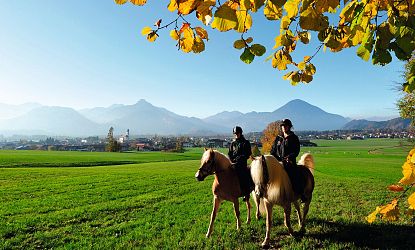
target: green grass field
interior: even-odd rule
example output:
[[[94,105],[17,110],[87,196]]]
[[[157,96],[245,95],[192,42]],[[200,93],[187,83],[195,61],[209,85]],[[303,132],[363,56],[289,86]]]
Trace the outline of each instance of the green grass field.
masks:
[[[69,249],[188,249],[258,249],[265,233],[265,221],[253,219],[250,225],[243,224],[241,230],[237,232],[231,203],[225,201],[221,206],[211,238],[205,238],[212,206],[211,186],[213,177],[208,177],[204,182],[197,182],[194,177],[203,149],[193,149],[182,154],[153,152],[116,153],[10,151],[0,151],[0,249],[31,249],[46,248]],[[377,206],[386,203],[394,195],[386,190],[387,186],[396,182],[401,176],[401,166],[410,147],[409,143],[396,140],[379,139],[360,141],[316,141],[319,147],[301,149],[313,153],[316,163],[316,186],[308,218],[307,233],[301,237],[290,237],[283,225],[283,213],[281,207],[275,207],[270,247],[288,249],[413,249],[414,228],[409,219],[395,223],[377,222],[372,225],[366,223],[365,216]],[[241,203],[241,215],[244,222],[246,217],[246,207]],[[292,220],[297,230],[296,219],[293,212]]]

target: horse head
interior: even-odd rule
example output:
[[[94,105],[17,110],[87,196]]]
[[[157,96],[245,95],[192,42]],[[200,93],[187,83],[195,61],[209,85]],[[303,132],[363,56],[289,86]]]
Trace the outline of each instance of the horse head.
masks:
[[[268,172],[266,160],[264,156],[265,155],[263,155],[253,158],[251,165],[251,175],[253,179],[254,185],[255,183],[255,188],[254,190],[256,195],[261,198],[263,197],[267,190],[267,185],[269,181],[269,177]]]
[[[195,177],[198,181],[202,181],[209,175],[211,175],[215,173],[215,163],[216,165],[215,158],[215,151],[214,153],[213,149],[206,149],[205,147],[205,151],[201,159],[201,165],[197,172],[196,171]]]

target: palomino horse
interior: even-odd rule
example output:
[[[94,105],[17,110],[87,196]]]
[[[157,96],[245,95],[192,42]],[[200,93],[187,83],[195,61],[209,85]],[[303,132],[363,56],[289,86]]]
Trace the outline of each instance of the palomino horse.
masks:
[[[227,156],[215,150],[210,149],[206,149],[201,159],[201,166],[195,175],[195,176],[198,181],[202,181],[209,175],[215,175],[215,177],[212,186],[213,198],[213,210],[212,210],[210,222],[206,237],[210,236],[213,230],[214,221],[221,202],[225,200],[230,201],[233,203],[236,220],[237,229],[239,229],[241,224],[239,216],[240,216],[238,197],[243,197],[240,187],[239,180],[234,169],[231,166],[231,162]],[[246,202],[247,210],[247,223],[250,223],[251,218],[250,215],[251,205],[248,198]]]
[[[268,246],[270,238],[270,230],[272,222],[272,208],[274,204],[276,204],[284,208],[284,223],[291,235],[293,232],[290,221],[291,203],[293,203],[297,212],[298,220],[300,227],[301,227],[300,232],[305,232],[305,222],[311,200],[314,187],[314,178],[313,174],[314,166],[314,161],[312,155],[308,153],[302,155],[301,159],[298,163],[298,167],[305,180],[304,191],[302,194],[297,194],[293,191],[290,180],[282,164],[272,155],[268,155],[257,157],[251,162],[251,173],[255,186],[255,194],[256,192],[255,202],[257,206],[256,216],[259,217],[259,207],[261,207],[261,211],[263,211],[265,205],[266,219],[266,236],[261,246]],[[299,201],[300,197],[304,203],[303,214],[301,214]]]

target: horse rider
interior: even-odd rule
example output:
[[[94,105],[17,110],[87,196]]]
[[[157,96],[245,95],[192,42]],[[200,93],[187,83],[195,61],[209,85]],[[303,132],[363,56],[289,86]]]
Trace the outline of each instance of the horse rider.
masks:
[[[247,165],[247,161],[252,154],[250,142],[246,140],[242,133],[242,128],[236,125],[233,129],[233,133],[236,139],[230,144],[228,155],[236,172],[239,179],[240,187],[245,200],[249,199],[250,193],[254,185]]]
[[[282,135],[277,135],[275,139],[270,153],[280,161],[283,165],[291,181],[294,192],[302,194],[304,188],[303,185],[302,179],[298,170],[296,162],[296,158],[299,154],[300,150],[300,144],[298,136],[294,134],[291,130],[293,126],[291,121],[289,119],[285,119],[281,121],[280,126],[282,131]]]

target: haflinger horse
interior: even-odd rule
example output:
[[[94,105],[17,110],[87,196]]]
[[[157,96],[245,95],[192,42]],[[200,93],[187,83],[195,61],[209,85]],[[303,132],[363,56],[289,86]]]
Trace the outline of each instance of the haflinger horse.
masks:
[[[265,209],[266,219],[266,236],[261,246],[268,246],[270,238],[270,230],[272,222],[272,208],[274,204],[276,204],[284,208],[284,223],[291,235],[294,233],[290,223],[291,203],[293,203],[296,210],[300,227],[300,232],[305,232],[305,222],[311,200],[314,187],[314,160],[311,154],[307,153],[303,154],[297,166],[305,181],[304,190],[303,194],[296,194],[293,190],[289,177],[283,166],[274,156],[270,155],[255,157],[251,164],[251,173],[255,186],[255,202],[257,206],[256,216],[258,217],[261,209],[262,213]],[[302,215],[299,202],[300,197],[303,203],[304,202],[303,212]]]
[[[195,176],[198,181],[203,181],[207,176],[215,174],[215,177],[212,185],[213,199],[213,209],[211,215],[210,223],[206,234],[206,238],[210,236],[213,230],[213,224],[221,202],[225,200],[230,201],[233,203],[234,210],[236,218],[236,226],[239,230],[241,225],[240,218],[239,203],[238,198],[243,196],[240,187],[239,180],[235,171],[231,166],[232,164],[229,158],[225,155],[215,150],[206,148],[201,159],[201,165]],[[251,219],[250,215],[251,207],[249,199],[246,200],[247,212],[247,223],[250,223]]]

